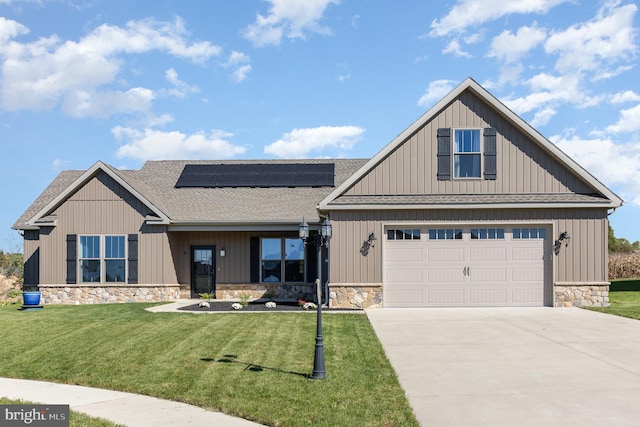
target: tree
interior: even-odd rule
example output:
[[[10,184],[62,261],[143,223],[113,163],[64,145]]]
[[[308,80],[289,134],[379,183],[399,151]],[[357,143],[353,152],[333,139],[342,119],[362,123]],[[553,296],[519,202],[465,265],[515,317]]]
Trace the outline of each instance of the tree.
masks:
[[[9,277],[14,276],[19,278],[22,277],[23,271],[23,258],[22,254],[18,253],[6,253],[0,250],[0,274]]]
[[[613,229],[609,223],[608,230],[608,249],[609,253],[630,253],[636,250],[640,249],[640,242],[638,241],[631,243],[625,238],[616,238]]]

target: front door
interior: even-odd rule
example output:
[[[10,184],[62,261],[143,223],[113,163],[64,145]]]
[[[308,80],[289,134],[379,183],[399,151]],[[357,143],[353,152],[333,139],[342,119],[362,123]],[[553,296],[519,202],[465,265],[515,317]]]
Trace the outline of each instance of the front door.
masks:
[[[211,293],[215,294],[215,246],[193,246],[191,249],[191,298],[199,298],[201,293]]]

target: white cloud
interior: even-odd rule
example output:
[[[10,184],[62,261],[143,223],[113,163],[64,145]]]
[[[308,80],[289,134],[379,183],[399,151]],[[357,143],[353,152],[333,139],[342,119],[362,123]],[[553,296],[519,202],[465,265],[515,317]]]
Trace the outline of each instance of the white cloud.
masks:
[[[458,83],[452,80],[437,80],[430,83],[428,88],[426,92],[418,101],[418,105],[421,107],[429,107],[436,101],[438,101],[449,93],[456,85]]]
[[[609,131],[615,133],[628,132],[632,132],[640,130],[640,104],[634,107],[620,111],[620,117],[617,123],[606,128],[608,132]]]
[[[365,130],[362,128],[354,126],[323,126],[314,128],[295,129],[288,133],[285,133],[282,138],[264,147],[264,152],[282,158],[304,158],[308,157],[313,153],[318,153],[328,150],[338,151],[338,156],[332,154],[331,157],[337,157],[346,151],[350,150],[361,138]]]
[[[546,125],[549,121],[557,112],[552,108],[545,108],[536,112],[533,119],[529,123],[535,128],[541,126]]]
[[[492,57],[496,57],[500,60],[506,63],[512,63],[517,61],[527,52],[541,44],[546,37],[546,31],[538,28],[534,26],[529,28],[525,26],[518,29],[517,33],[515,34],[508,30],[506,30],[492,40],[491,47],[488,56]]]
[[[136,87],[125,92],[121,91],[103,91],[101,92],[77,90],[70,93],[65,97],[61,107],[62,111],[71,116],[79,118],[88,117],[104,117],[116,114],[145,113],[150,111],[152,102],[155,97],[152,91],[146,88]]]
[[[452,39],[448,44],[442,51],[444,54],[450,53],[458,57],[471,58],[472,56],[471,54],[463,50],[458,39]]]
[[[568,103],[573,105],[578,108],[584,108],[597,105],[606,98],[604,95],[592,96],[587,93],[582,84],[582,77],[578,74],[569,74],[561,76],[556,76],[544,73],[539,73],[523,83],[531,88],[531,93],[525,96],[517,98],[503,98],[503,102],[516,113],[521,114],[547,108],[551,106]]]
[[[25,26],[15,21],[0,16],[0,43],[3,43],[20,35],[29,34],[29,29]]]
[[[178,74],[172,67],[165,72],[165,77],[167,81],[171,83],[174,87],[166,92],[172,96],[179,98],[185,98],[188,94],[195,93],[199,93],[200,89],[194,85],[189,85],[179,79]]]
[[[223,66],[226,68],[231,68],[233,69],[230,75],[231,78],[234,82],[239,83],[243,81],[247,78],[249,73],[252,71],[252,67],[249,63],[250,61],[250,57],[242,52],[232,51],[227,61]]]
[[[595,19],[585,23],[576,24],[565,30],[552,34],[545,43],[545,52],[552,54],[558,54],[558,59],[554,68],[561,73],[574,73],[582,71],[591,71],[594,75],[594,79],[609,77],[627,69],[626,66],[619,70],[617,64],[621,61],[628,61],[635,51],[634,36],[635,38],[634,18],[637,7],[634,3],[617,7],[617,3],[605,5],[598,13]]]
[[[10,42],[0,45],[0,58],[2,62],[2,77],[0,81],[0,101],[3,108],[9,110],[31,109],[42,110],[62,105],[65,112],[77,116],[93,115],[103,117],[127,111],[143,111],[149,109],[150,90],[136,87],[123,90],[108,87],[115,84],[123,63],[122,55],[158,51],[199,63],[220,52],[220,48],[207,42],[189,43],[187,32],[182,21],[177,19],[172,22],[158,22],[153,20],[131,21],[124,28],[106,25],[102,25],[78,41],[63,41],[54,36],[27,43]],[[127,100],[134,103],[130,108],[124,108],[122,103]],[[82,107],[73,108],[73,102],[82,102]]]
[[[203,132],[187,135],[177,131],[165,132],[149,129],[142,130],[118,126],[112,129],[112,133],[119,142],[124,140],[125,144],[120,146],[116,154],[120,158],[131,158],[139,160],[203,159],[219,159],[230,158],[244,153],[246,149],[240,146],[234,145],[227,140],[233,135],[216,129],[207,135]]]
[[[640,101],[640,94],[635,93],[634,91],[628,90],[623,92],[614,94],[612,97],[611,102],[615,104],[621,103],[632,102],[636,102]]]
[[[243,34],[255,47],[262,47],[270,45],[280,45],[283,36],[292,39],[304,39],[306,33],[310,32],[320,34],[330,34],[332,30],[319,24],[329,4],[338,4],[340,0],[267,0],[271,5],[269,14],[265,16],[257,14],[256,21],[245,28]]]
[[[640,142],[624,144],[616,144],[610,139],[584,139],[574,136],[565,136],[557,135],[550,138],[558,147],[610,188],[614,186],[619,189],[621,197],[636,205],[640,205]]]
[[[470,28],[492,21],[499,19],[506,15],[513,14],[545,14],[552,8],[562,3],[571,0],[523,0],[515,1],[493,0],[459,0],[446,16],[439,20],[435,18],[431,24],[431,30],[430,35],[434,37],[444,36],[452,32],[460,33],[464,32]]]

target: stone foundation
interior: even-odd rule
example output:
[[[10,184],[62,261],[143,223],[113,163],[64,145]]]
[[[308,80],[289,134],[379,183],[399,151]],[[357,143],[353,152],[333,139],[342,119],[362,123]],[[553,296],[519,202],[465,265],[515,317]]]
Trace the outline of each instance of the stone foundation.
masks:
[[[124,285],[111,286],[103,284],[99,286],[71,285],[66,286],[46,285],[40,285],[38,288],[42,294],[41,301],[45,304],[89,304],[112,303],[139,302],[157,302],[174,301],[179,299],[180,291],[180,285],[150,285],[122,286]]]
[[[605,307],[609,306],[609,297],[608,295],[610,282],[598,282],[596,283],[555,283],[554,290],[555,297],[554,304],[555,307]]]
[[[227,300],[238,300],[247,295],[250,301],[254,300],[263,299],[278,301],[296,301],[299,299],[303,299],[307,301],[315,301],[315,297],[316,293],[315,284],[300,284],[292,285],[256,283],[250,284],[216,284],[216,299]]]
[[[372,284],[361,285],[347,284],[330,284],[330,307],[335,308],[349,308],[354,309],[377,308],[383,307],[383,298],[382,285]]]
[[[303,284],[291,285],[257,283],[253,284],[216,284],[216,299],[225,300],[239,300],[246,295],[250,301],[255,300],[294,301],[301,299],[312,302],[316,302],[316,291],[315,284]],[[358,286],[353,284],[331,284],[329,285],[330,307],[335,308],[361,309],[382,307],[382,284],[370,284]]]

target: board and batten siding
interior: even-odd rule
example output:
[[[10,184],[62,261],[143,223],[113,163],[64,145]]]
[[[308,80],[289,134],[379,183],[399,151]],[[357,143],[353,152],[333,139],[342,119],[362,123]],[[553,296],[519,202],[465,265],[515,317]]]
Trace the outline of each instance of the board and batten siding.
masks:
[[[121,235],[138,234],[138,284],[176,284],[167,236],[162,226],[145,226],[144,220],[149,209],[136,198],[105,173],[101,171],[73,194],[53,212],[56,216],[56,226],[42,228],[39,241],[41,249],[40,270],[40,284],[57,285],[66,283],[66,236],[70,234],[117,234]]]
[[[183,289],[191,282],[191,246],[216,246],[216,283],[229,284],[246,284],[251,282],[251,254],[250,241],[252,237],[272,238],[297,238],[297,232],[288,232],[214,231],[193,231],[189,232],[182,231],[178,232],[169,232],[169,238],[171,245],[178,281]],[[221,258],[220,253],[221,249],[225,249],[225,256]]]
[[[418,130],[345,193],[347,195],[447,194],[500,194],[573,192],[578,193],[592,193],[593,189],[562,165],[509,121],[471,92],[466,91]],[[475,179],[463,179],[437,180],[437,128],[457,128],[485,128],[490,127],[496,129],[497,173],[495,180]]]
[[[554,256],[554,282],[579,283],[608,281],[607,260],[607,241],[608,219],[604,209],[510,209],[498,210],[489,209],[483,210],[395,210],[371,212],[363,211],[335,211],[330,214],[333,227],[330,258],[331,262],[331,282],[344,284],[351,283],[355,284],[382,283],[383,279],[382,271],[384,240],[384,226],[402,225],[455,224],[481,225],[486,224],[500,224],[511,225],[533,223],[543,223],[552,225],[549,243],[551,245],[561,232],[566,231],[571,235],[571,242],[567,248],[563,245],[558,256]],[[376,246],[365,257],[360,251],[362,244],[373,230],[378,238]]]

